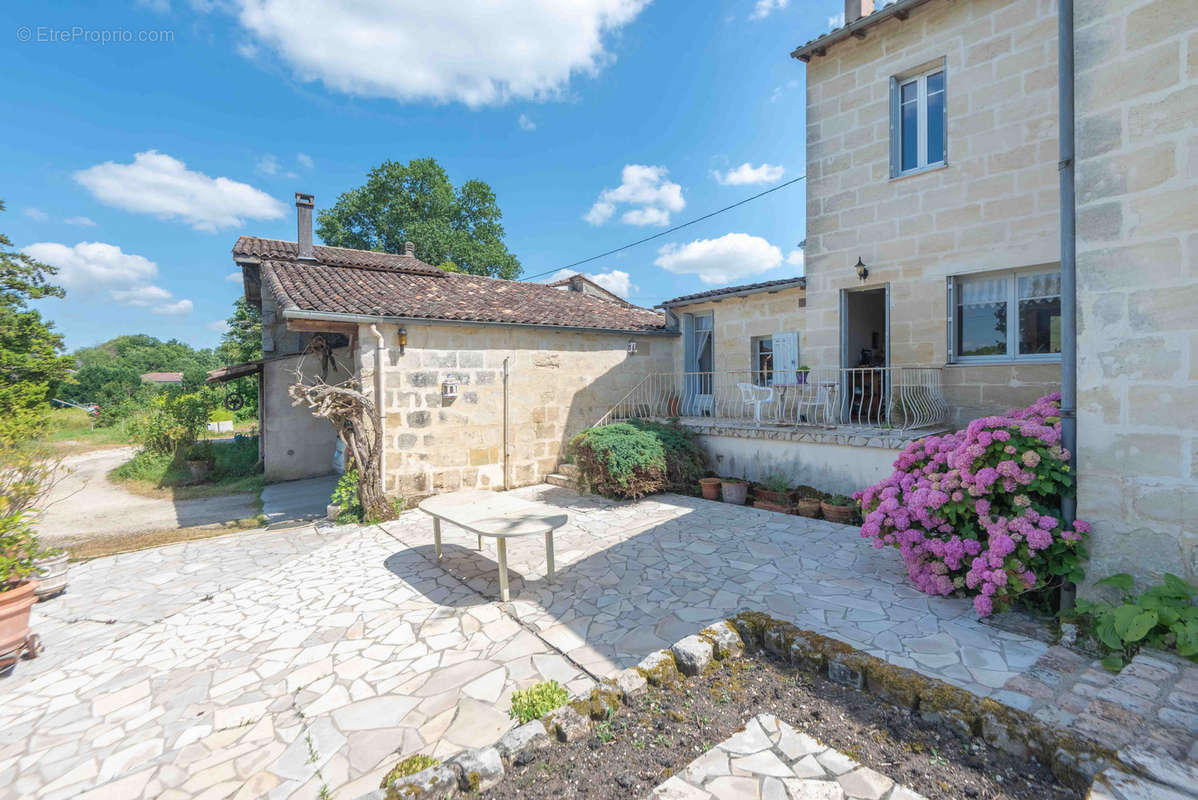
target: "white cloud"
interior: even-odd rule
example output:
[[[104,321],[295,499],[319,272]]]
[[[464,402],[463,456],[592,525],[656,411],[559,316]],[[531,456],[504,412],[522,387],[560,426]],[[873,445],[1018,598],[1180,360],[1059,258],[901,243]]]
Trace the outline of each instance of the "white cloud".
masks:
[[[827,22],[829,30],[832,30],[841,27],[845,25],[845,14],[842,10],[839,14],[827,17]]]
[[[783,167],[764,163],[757,167],[753,167],[748,161],[735,168],[728,170],[723,173],[714,170],[712,174],[721,185],[744,185],[775,182],[782,177],[785,171]]]
[[[659,249],[655,264],[671,273],[696,275],[706,285],[719,285],[761,274],[777,267],[783,262],[782,251],[763,238],[742,233],[730,233],[715,239],[699,239],[686,244],[671,243]]]
[[[208,330],[219,333],[223,333],[230,329],[227,320],[220,319],[222,320],[215,320],[208,322],[205,326]]]
[[[28,207],[23,210],[23,214],[30,219],[37,222],[44,222],[49,219],[49,215],[44,211],[35,207]]]
[[[308,0],[237,0],[239,23],[257,43],[277,54],[304,81],[320,81],[333,90],[361,96],[385,97],[403,101],[461,102],[472,107],[499,104],[515,99],[545,100],[564,94],[573,75],[594,75],[613,58],[606,50],[604,39],[632,21],[650,0],[490,0],[485,3],[431,3],[426,0],[359,0],[353,3],[321,3]]]
[[[607,272],[595,273],[581,273],[587,278],[605,289],[627,299],[633,293],[640,289],[631,283],[631,276],[625,271],[613,269]],[[552,282],[579,274],[575,270],[561,269],[546,280]]]
[[[801,276],[805,274],[805,259],[804,252],[800,249],[794,249],[787,254],[785,260],[788,265],[797,267],[797,274]]]
[[[784,85],[775,87],[772,92],[770,98],[770,103],[776,103],[785,93],[798,87],[798,80],[790,80]]]
[[[296,154],[296,159],[299,164],[306,169],[310,169],[314,168],[314,162],[311,156],[301,152]]]
[[[532,131],[536,129],[536,123],[525,114],[521,113],[517,121],[518,126],[521,130],[528,131]]]
[[[246,219],[278,219],[284,216],[287,207],[268,194],[249,185],[224,177],[212,178],[205,174],[187,169],[184,162],[153,150],[135,154],[132,164],[120,164],[109,161],[75,173],[74,178],[103,203],[130,211],[152,214],[162,219],[178,219],[198,230],[209,231],[244,225]]]
[[[85,216],[75,216],[63,219],[66,224],[89,227],[93,227],[97,225],[93,220]]]
[[[243,283],[243,273],[239,270],[230,273],[226,275],[226,281],[239,284]]]
[[[750,15],[750,19],[757,20],[763,19],[767,17],[775,11],[787,8],[789,4],[789,0],[757,0],[752,13]]]
[[[176,302],[163,304],[150,309],[152,314],[165,316],[182,316],[190,314],[194,309],[193,302],[189,299],[183,299]]]
[[[267,154],[258,159],[255,166],[255,170],[261,174],[272,176],[277,175],[280,171],[280,165],[276,157],[272,154]]]
[[[173,297],[171,292],[152,283],[158,272],[156,263],[140,255],[124,253],[118,246],[100,242],[80,242],[72,247],[58,243],[42,242],[29,245],[23,251],[34,258],[57,268],[56,281],[68,290],[68,297],[79,294],[87,296],[106,290],[108,299],[118,304],[141,308],[150,308],[152,313],[176,315],[191,313],[192,301],[187,299],[170,302]]]
[[[601,225],[614,215],[619,205],[636,206],[625,211],[622,217],[623,222],[634,225],[668,225],[671,213],[681,211],[685,206],[680,185],[666,179],[668,171],[665,167],[630,164],[623,168],[621,185],[614,189],[604,189],[583,219],[593,225]]]

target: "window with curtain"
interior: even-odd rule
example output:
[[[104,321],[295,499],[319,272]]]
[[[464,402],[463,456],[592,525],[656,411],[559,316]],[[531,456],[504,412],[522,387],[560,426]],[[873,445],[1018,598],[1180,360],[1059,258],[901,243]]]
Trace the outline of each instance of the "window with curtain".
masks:
[[[978,274],[950,279],[950,313],[953,353],[956,361],[1017,360],[1046,360],[1058,357],[1060,352],[1060,271],[1037,269]]]
[[[773,344],[771,336],[752,337],[751,344],[752,381],[755,385],[764,386],[772,385],[774,364],[773,355]]]

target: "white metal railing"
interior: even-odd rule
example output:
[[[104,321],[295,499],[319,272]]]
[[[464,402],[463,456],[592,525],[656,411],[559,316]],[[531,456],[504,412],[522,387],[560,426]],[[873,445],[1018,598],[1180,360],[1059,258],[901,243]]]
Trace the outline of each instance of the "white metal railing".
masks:
[[[749,371],[670,373],[656,373],[648,375],[596,423],[605,424],[636,418],[706,417],[732,421],[749,421],[763,425],[810,425],[828,428],[846,426],[915,429],[944,423],[947,413],[939,367],[900,366],[896,367],[822,368],[792,373]]]

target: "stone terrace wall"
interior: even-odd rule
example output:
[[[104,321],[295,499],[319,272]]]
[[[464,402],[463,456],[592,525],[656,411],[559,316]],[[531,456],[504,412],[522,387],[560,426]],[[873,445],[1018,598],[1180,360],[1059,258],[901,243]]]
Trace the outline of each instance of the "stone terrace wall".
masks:
[[[1198,132],[1198,5],[1191,0],[1091,0],[1078,4],[1076,13],[1079,373],[1079,516],[1094,523],[1090,579],[1124,570],[1151,580],[1168,570],[1198,580]]]
[[[839,365],[839,290],[891,285],[891,363],[939,365],[946,361],[946,277],[973,272],[1059,262],[1057,165],[1056,0],[937,0],[912,10],[908,21],[890,20],[870,29],[865,39],[840,42],[808,63],[807,131],[808,175],[806,273],[808,281],[804,361],[814,367]],[[891,76],[910,72],[943,58],[947,76],[948,166],[894,179],[889,178],[889,83]],[[945,382],[950,406],[961,406],[960,420],[1028,403],[1059,386],[1059,366],[1019,367],[1008,365],[946,369]],[[870,277],[863,284],[852,269],[859,256],[870,267]]]
[[[502,488],[503,410],[502,359],[510,357],[510,421],[512,486],[534,484],[555,469],[571,436],[594,423],[649,373],[672,369],[677,336],[631,336],[627,334],[596,334],[497,326],[442,325],[407,323],[408,344],[402,357],[396,345],[398,325],[379,325],[389,347],[385,378],[387,434],[387,493],[411,498],[462,488]],[[365,327],[358,336],[362,381],[372,394],[376,341]],[[449,377],[459,381],[459,397],[443,401],[440,383]],[[637,354],[627,354],[629,339],[637,341]]]

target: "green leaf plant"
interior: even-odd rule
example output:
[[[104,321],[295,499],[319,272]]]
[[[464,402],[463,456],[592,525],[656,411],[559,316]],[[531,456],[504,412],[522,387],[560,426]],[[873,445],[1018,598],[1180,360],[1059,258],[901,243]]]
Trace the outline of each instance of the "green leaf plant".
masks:
[[[1075,621],[1094,637],[1109,654],[1101,662],[1106,669],[1117,672],[1144,646],[1175,651],[1181,656],[1198,663],[1198,607],[1194,600],[1198,587],[1173,574],[1166,573],[1162,582],[1137,595],[1133,593],[1135,582],[1130,574],[1118,573],[1097,581],[1095,585],[1115,588],[1121,593],[1121,603],[1078,599],[1075,610],[1061,615]]]

